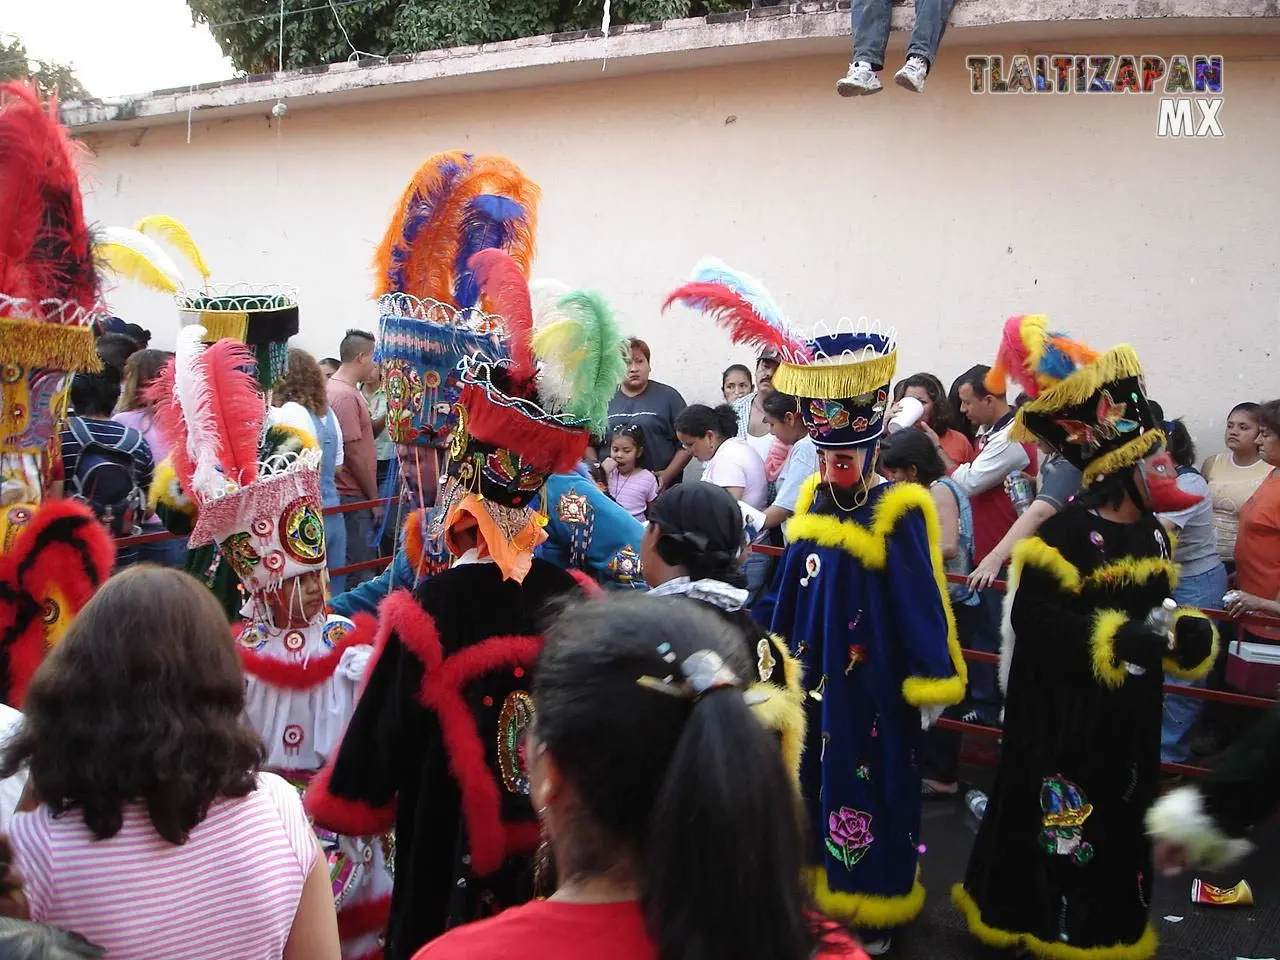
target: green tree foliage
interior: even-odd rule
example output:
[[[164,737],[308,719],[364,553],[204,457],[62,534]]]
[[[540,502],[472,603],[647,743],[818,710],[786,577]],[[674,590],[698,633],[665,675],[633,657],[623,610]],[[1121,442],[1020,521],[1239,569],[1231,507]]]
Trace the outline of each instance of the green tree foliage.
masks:
[[[285,69],[350,60],[353,46],[362,53],[384,56],[598,27],[603,13],[603,0],[354,0],[334,0],[334,8],[324,0],[286,0],[283,35]],[[278,3],[267,0],[187,0],[195,22],[208,24],[217,42],[238,68],[252,74],[275,72],[279,63],[281,28]],[[750,0],[612,0],[611,20],[614,25],[681,18],[750,7]]]
[[[21,81],[30,78],[41,92],[46,95],[54,93],[63,101],[88,99],[90,95],[76,77],[69,66],[52,62],[40,61],[30,58],[21,39],[12,35],[0,35],[0,82]]]

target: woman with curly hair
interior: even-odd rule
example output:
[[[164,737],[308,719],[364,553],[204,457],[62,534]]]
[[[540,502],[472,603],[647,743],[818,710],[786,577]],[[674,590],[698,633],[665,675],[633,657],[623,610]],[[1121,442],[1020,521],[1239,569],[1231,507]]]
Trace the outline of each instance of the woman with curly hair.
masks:
[[[272,389],[273,422],[282,422],[313,434],[322,451],[320,475],[322,505],[326,510],[339,504],[339,495],[336,488],[336,470],[343,462],[343,439],[338,420],[329,407],[325,390],[326,377],[313,356],[304,350],[292,346],[288,351],[287,368],[283,379]],[[330,571],[346,565],[346,527],[342,514],[326,514],[325,525],[327,566]],[[330,593],[333,597],[346,591],[345,574],[335,576],[330,572]]]
[[[32,920],[80,933],[116,960],[153,960],[161,955],[203,960],[338,960],[338,934],[327,866],[295,791],[283,779],[260,771],[265,751],[256,735],[240,721],[245,705],[243,676],[216,599],[200,583],[177,571],[141,565],[116,575],[99,590],[41,666],[26,693],[24,725],[0,756],[0,777],[28,768],[32,808],[14,815],[9,836]]]

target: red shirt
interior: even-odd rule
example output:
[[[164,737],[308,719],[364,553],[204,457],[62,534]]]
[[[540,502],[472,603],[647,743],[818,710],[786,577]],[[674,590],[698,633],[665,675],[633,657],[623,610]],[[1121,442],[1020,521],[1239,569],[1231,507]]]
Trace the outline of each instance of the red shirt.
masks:
[[[580,904],[545,899],[509,909],[495,917],[453,929],[420,950],[413,960],[584,960],[658,960],[657,951],[646,930],[638,901],[594,904]],[[817,953],[819,960],[867,960],[866,954],[849,938]]]
[[[336,471],[336,489],[341,497],[375,498],[377,494],[376,483],[376,465],[372,424],[367,403],[357,388],[335,378],[329,378],[326,387],[327,400],[337,419],[342,433],[344,464]],[[364,476],[373,489],[362,489],[360,478]]]

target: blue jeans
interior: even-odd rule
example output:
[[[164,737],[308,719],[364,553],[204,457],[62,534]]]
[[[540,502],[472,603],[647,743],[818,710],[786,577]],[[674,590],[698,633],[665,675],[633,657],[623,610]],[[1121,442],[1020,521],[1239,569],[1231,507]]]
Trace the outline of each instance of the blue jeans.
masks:
[[[370,543],[374,530],[373,511],[369,508],[343,512],[346,535],[346,563],[353,564],[372,559],[376,556],[376,550]],[[347,574],[345,588],[350,589],[376,576],[378,571],[371,569],[362,569]],[[350,497],[344,496],[340,498],[343,504],[364,501],[365,497]]]
[[[993,588],[979,591],[980,605],[965,610],[973,611],[973,615],[964,617],[971,625],[967,643],[962,633],[960,638],[963,647],[977,651],[998,654],[1001,648],[1001,624],[1004,592]],[[1002,700],[998,684],[998,664],[967,661],[969,679],[968,698],[970,705],[981,711],[984,722],[991,723],[998,722]]]
[[[325,515],[324,519],[326,542],[326,568],[331,571],[336,568],[345,566],[347,562],[347,535],[344,514]],[[337,596],[347,591],[346,574],[334,575],[330,573],[330,596]]]
[[[854,61],[868,61],[877,71],[883,68],[885,52],[889,36],[892,11],[892,0],[852,0],[851,17],[854,42]],[[915,0],[916,19],[907,50],[907,56],[921,56],[932,66],[955,0]]]
[[[1194,698],[1165,695],[1161,730],[1161,761],[1166,762],[1185,763],[1189,757],[1192,730],[1205,702]],[[1219,608],[1228,585],[1226,569],[1220,562],[1216,567],[1200,574],[1182,578],[1171,596],[1180,605]],[[1166,683],[1182,686],[1204,687],[1204,680],[1185,680],[1166,674]]]

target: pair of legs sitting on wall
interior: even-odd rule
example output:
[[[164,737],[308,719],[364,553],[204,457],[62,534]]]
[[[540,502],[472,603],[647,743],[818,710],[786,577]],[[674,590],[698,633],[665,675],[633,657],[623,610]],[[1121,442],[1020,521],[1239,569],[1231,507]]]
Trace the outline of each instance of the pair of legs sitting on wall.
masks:
[[[851,14],[854,43],[853,59],[846,76],[837,83],[837,92],[847,97],[877,93],[883,88],[877,73],[883,69],[892,16],[892,0],[853,0]],[[897,84],[913,92],[921,91],[945,30],[955,0],[915,0],[915,25],[908,44],[906,61],[893,77]]]

